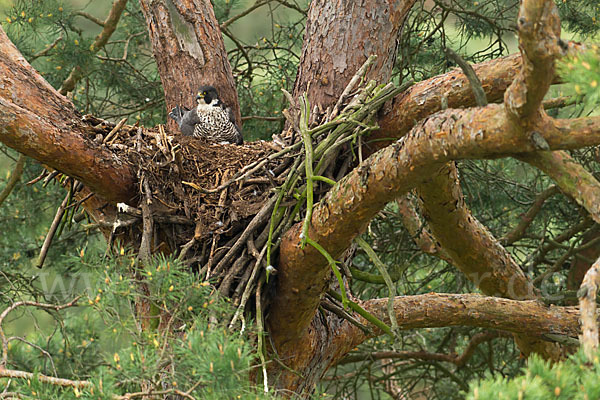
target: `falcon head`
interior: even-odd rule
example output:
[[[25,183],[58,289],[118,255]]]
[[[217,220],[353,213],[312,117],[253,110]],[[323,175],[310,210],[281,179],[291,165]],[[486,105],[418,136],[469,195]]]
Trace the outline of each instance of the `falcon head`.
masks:
[[[220,105],[220,100],[217,93],[216,89],[212,86],[201,86],[198,90],[196,98],[197,104],[200,106],[208,105],[212,106],[216,106]]]

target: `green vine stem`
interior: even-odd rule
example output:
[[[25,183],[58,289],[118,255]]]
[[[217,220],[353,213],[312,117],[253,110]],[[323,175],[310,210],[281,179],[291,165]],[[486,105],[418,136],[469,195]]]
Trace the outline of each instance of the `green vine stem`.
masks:
[[[349,300],[347,296],[343,279],[336,262],[332,257],[323,247],[313,240],[307,237],[307,244],[311,245],[325,257],[329,264],[334,274],[338,281],[340,287],[342,304],[345,310],[348,306]]]
[[[300,107],[301,105],[299,127],[305,147],[305,158],[306,192],[306,214],[304,219],[300,236],[301,242],[301,248],[305,247],[309,238],[308,237],[308,232],[312,216],[314,196],[313,183],[313,153],[312,138],[308,130],[309,112],[309,103],[305,92],[305,94],[300,98]]]
[[[398,332],[398,325],[393,306],[393,302],[396,295],[396,291],[395,286],[388,272],[386,267],[369,244],[362,238],[359,236],[355,238],[356,242],[363,250],[375,265],[383,278],[388,289],[389,297],[387,307],[393,333]]]
[[[390,327],[373,315],[368,312],[355,302],[348,300],[349,307],[361,316],[366,320],[394,339],[396,339]],[[334,298],[339,301],[344,301],[341,295],[333,290],[329,290],[327,293]]]

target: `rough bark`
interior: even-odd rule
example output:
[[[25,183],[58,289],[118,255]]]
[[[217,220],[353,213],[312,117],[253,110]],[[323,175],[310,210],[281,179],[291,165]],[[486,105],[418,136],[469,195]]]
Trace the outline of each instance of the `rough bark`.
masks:
[[[378,59],[366,75],[367,79],[374,79],[382,83],[389,79],[396,56],[399,35],[406,17],[415,0],[392,1],[388,0],[377,2],[373,0],[360,1],[344,0],[331,1],[327,0],[316,0],[311,2],[308,13],[301,59],[293,93],[296,98],[306,91],[310,105],[325,109],[335,103],[352,77],[370,55],[377,55]]]
[[[12,148],[66,174],[74,177],[85,183],[92,191],[114,202],[125,202],[132,199],[135,179],[128,166],[109,151],[90,140],[88,128],[81,122],[81,116],[68,99],[61,95],[53,88],[33,69],[7,37],[4,31],[0,27],[0,141]]]
[[[579,321],[579,311],[577,307],[547,306],[540,302],[533,300],[522,301],[471,294],[450,294],[430,293],[421,295],[399,296],[394,299],[394,313],[401,330],[455,326],[471,326],[509,332],[515,335],[532,337],[542,342],[556,335],[576,338],[580,332]],[[315,350],[319,350],[319,358],[310,360],[311,353],[298,351],[297,357],[315,367],[323,369],[320,363],[326,363],[330,366],[336,364],[352,350],[365,341],[384,333],[375,328],[368,334],[353,324],[334,315],[328,315],[329,334],[325,334],[326,329],[319,325],[319,321],[314,322],[310,337],[310,344]],[[364,309],[386,323],[390,324],[387,306],[388,298],[367,300],[360,304]],[[310,393],[314,386],[311,374],[302,379],[297,379],[290,388],[300,394],[304,392]],[[292,358],[283,361],[289,366],[294,365]],[[358,316],[357,319],[362,323],[368,325],[367,321]],[[548,340],[548,345],[555,345]]]
[[[528,152],[536,151],[536,147],[513,122],[502,105],[491,104],[483,108],[460,110],[447,110],[434,115],[419,124],[404,138],[371,156],[335,185],[314,209],[309,236],[323,246],[334,258],[339,256],[357,234],[363,231],[367,224],[386,203],[424,182],[450,160],[469,158],[481,159],[507,156],[517,151]],[[309,246],[300,249],[300,226],[295,226],[288,232],[282,244],[277,294],[270,313],[270,331],[279,356],[288,361],[288,367],[301,371],[308,365],[318,364],[314,358],[307,364],[307,357],[322,357],[320,342],[326,335],[318,317],[313,320],[314,310],[324,289],[327,285],[330,272],[329,267],[319,252]],[[539,122],[551,149],[569,149],[577,140],[582,145],[590,145],[592,141],[600,143],[600,118],[588,118],[588,126],[583,126],[577,119],[569,122],[546,120]],[[283,372],[280,382],[292,388],[303,384],[295,374]],[[528,293],[527,282],[515,280],[516,288],[522,294]],[[501,274],[507,286],[512,277]]]
[[[516,334],[521,334],[542,339],[548,334],[564,335],[574,338],[579,334],[579,311],[577,307],[547,306],[540,302],[534,300],[520,301],[494,297],[490,297],[473,294],[441,294],[431,293],[422,295],[396,297],[394,304],[395,314],[402,329],[411,329],[427,327],[466,326],[472,326],[506,331]],[[387,310],[387,298],[368,300],[362,304],[365,309],[385,321],[389,321]],[[355,326],[350,324],[343,324],[351,331],[355,333],[345,339],[353,338],[347,345],[355,345],[370,337]]]
[[[489,230],[473,217],[465,204],[461,188],[458,182],[458,172],[454,164],[446,164],[433,176],[420,185],[418,191],[423,201],[423,214],[435,237],[450,256],[456,266],[487,295],[522,300],[536,298],[536,291],[531,282],[509,254],[492,235]],[[461,232],[460,236],[456,234],[457,227]]]
[[[458,170],[452,162],[444,165],[433,177],[419,186],[418,191],[423,201],[424,215],[433,234],[451,258],[454,265],[482,290],[484,294],[520,300],[537,298],[538,294],[531,281],[524,273],[507,250],[499,242],[484,225],[477,220],[466,206],[458,178]],[[559,347],[554,344],[542,341],[537,338],[524,335],[518,335],[514,337],[524,355],[535,352],[549,359],[557,360],[562,356]]]
[[[209,0],[141,0],[140,3],[148,25],[150,39],[152,43],[154,57],[157,63],[164,90],[167,112],[180,103],[190,108],[195,106],[196,91],[200,85],[212,85],[217,89],[220,99],[233,110],[237,125],[241,127],[241,118],[236,89],[220,29]],[[176,124],[170,120],[168,126],[173,130],[177,130]]]

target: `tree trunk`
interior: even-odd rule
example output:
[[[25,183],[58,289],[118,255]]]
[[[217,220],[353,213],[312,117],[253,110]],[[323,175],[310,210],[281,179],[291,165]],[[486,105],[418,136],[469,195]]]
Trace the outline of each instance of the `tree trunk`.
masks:
[[[356,2],[348,0],[332,1],[316,0],[311,2],[309,11],[301,60],[293,94],[296,98],[306,92],[311,108],[324,110],[333,106],[352,78],[370,55],[377,55],[377,61],[368,71],[366,77],[382,83],[389,81],[397,50],[397,46],[403,23],[415,0],[378,2],[371,0]],[[286,361],[287,365],[302,375],[302,379],[288,370],[275,365],[272,372],[280,377],[276,385],[281,388],[292,389],[301,393],[310,392],[329,364],[327,339],[336,325],[333,320],[324,323],[323,317],[316,312],[322,295],[329,285],[331,272],[326,260],[311,246],[300,250],[299,241],[300,225],[292,228],[284,238],[281,248],[280,271],[277,287],[277,294],[273,299],[268,322],[273,344],[278,357]],[[334,232],[324,241],[326,249],[336,258],[349,246],[354,235],[365,227],[368,219],[358,218],[350,229]],[[318,241],[322,239],[327,225],[337,216],[317,212],[318,217],[313,216],[313,225],[320,218],[319,228],[310,230],[308,236]],[[373,210],[380,205],[376,202]]]
[[[442,177],[438,173],[446,163],[459,159],[494,158],[540,150],[527,134],[532,128],[541,133],[550,150],[578,148],[600,144],[600,117],[572,120],[553,120],[541,113],[524,127],[501,105],[494,104],[478,108],[445,110],[417,124],[413,122],[438,110],[432,104],[443,88],[449,88],[448,98],[456,100],[456,106],[470,101],[469,91],[443,79],[460,75],[454,72],[427,81],[395,99],[391,110],[382,117],[397,137],[405,137],[373,155],[339,181],[314,208],[309,235],[336,258],[387,203],[438,174],[432,182],[446,185],[445,190],[457,194],[453,171]],[[0,64],[2,75],[0,97],[0,141],[81,180],[96,192],[115,202],[130,198],[136,178],[115,155],[85,137],[86,130],[72,105],[44,82],[23,59],[0,29]],[[332,314],[316,312],[323,294],[330,282],[330,266],[314,247],[300,248],[300,227],[296,224],[285,236],[281,245],[278,282],[267,321],[274,355],[289,368],[271,362],[271,385],[308,396],[326,369],[363,341],[382,332],[374,331],[370,336]],[[314,0],[311,6],[300,68],[294,91],[297,96],[307,89],[310,103],[325,109],[334,103],[358,68],[371,53],[380,57],[366,76],[382,82],[389,78],[403,21],[414,1],[377,3],[373,0],[359,2]],[[146,16],[169,107],[182,102],[189,106],[198,84],[213,84],[220,90],[223,100],[233,107],[237,104],[229,65],[209,2],[200,0],[142,0],[142,7]],[[394,307],[404,329],[433,326],[466,325],[493,327],[536,335],[555,333],[573,336],[577,331],[575,310],[549,308],[534,302],[451,295],[397,297]],[[507,271],[497,270],[500,264],[507,263],[516,277],[516,292],[526,298],[531,285],[489,236],[466,247],[482,254],[467,260],[452,245],[453,235],[462,235],[463,220],[471,217],[462,210],[456,210],[459,214],[448,216],[454,225],[443,231],[437,226],[432,230],[447,240],[442,244],[457,264],[462,263],[466,271],[476,267],[472,262],[491,262],[494,274],[482,284],[482,289],[501,294],[507,289]],[[487,65],[490,78],[481,80],[499,99],[509,79],[506,73],[495,73],[490,65],[511,69],[518,65],[518,58],[509,58]],[[374,299],[363,304],[364,308],[386,321],[386,299]],[[428,203],[438,215],[446,213],[431,195]],[[475,222],[468,228],[473,235],[484,235],[486,231]],[[531,105],[517,107],[514,101],[511,110],[531,115]],[[419,110],[419,95],[430,108]],[[502,84],[490,85],[499,74]],[[531,101],[540,101],[539,92]],[[402,107],[415,102],[408,110]],[[558,313],[563,319],[553,320]]]
[[[297,97],[306,91],[311,106],[320,107],[324,110],[335,103],[353,76],[370,55],[377,55],[378,59],[366,74],[366,79],[374,79],[382,84],[389,80],[396,57],[399,37],[405,19],[416,0],[386,1],[365,0],[361,1],[345,0],[313,0],[309,9],[301,60],[293,94]]]
[[[141,0],[140,4],[146,19],[155,59],[157,63],[164,90],[167,109],[169,112],[175,105],[183,105],[190,108],[195,106],[195,98],[198,87],[202,85],[211,85],[216,88],[222,101],[233,110],[236,124],[241,127],[240,111],[235,84],[220,29],[209,0]],[[170,119],[168,125],[172,131],[177,131],[178,126]]]

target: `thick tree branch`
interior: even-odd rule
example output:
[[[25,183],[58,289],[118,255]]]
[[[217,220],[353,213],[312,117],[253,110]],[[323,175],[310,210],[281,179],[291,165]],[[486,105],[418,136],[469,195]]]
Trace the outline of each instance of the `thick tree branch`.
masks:
[[[511,120],[502,105],[491,104],[483,108],[463,110],[448,110],[436,114],[419,124],[405,137],[368,158],[331,189],[322,201],[315,206],[309,237],[318,242],[334,257],[338,257],[355,235],[363,231],[370,220],[386,203],[422,183],[439,170],[445,162],[463,158],[496,158],[520,152],[532,152],[538,149]],[[277,295],[272,306],[270,316],[278,324],[270,324],[277,349],[284,352],[294,350],[286,347],[305,334],[305,330],[312,319],[320,297],[328,283],[329,269],[327,263],[318,252],[309,246],[301,250],[299,236],[301,227],[297,224],[286,235],[282,243]],[[584,129],[579,122],[560,123],[560,129],[554,125],[555,121],[547,118],[539,122],[540,129],[552,150],[587,146],[600,142],[600,118],[589,120]],[[493,272],[498,273],[513,283],[504,280],[504,286],[489,281],[489,290],[494,293],[512,291],[521,298],[531,296],[530,285],[515,268],[513,277],[496,268]],[[574,129],[568,131],[565,125]]]
[[[510,114],[518,120],[527,118],[539,112],[541,103],[554,79],[554,60],[564,52],[559,45],[560,37],[560,21],[555,3],[549,0],[524,0],[521,5],[517,23],[519,34],[519,46],[523,59],[523,65],[513,82],[506,92],[504,102]]]
[[[579,205],[585,208],[595,222],[600,223],[600,184],[593,175],[577,162],[566,152],[538,152],[517,157],[517,158],[534,166],[544,172],[554,180],[562,192],[574,199]]]
[[[536,298],[538,294],[529,278],[524,273],[508,251],[496,239],[487,228],[475,218],[465,204],[461,187],[458,181],[458,171],[454,163],[449,163],[417,188],[423,202],[424,215],[434,236],[440,243],[442,247],[450,256],[455,266],[485,294],[519,300]],[[533,337],[523,336],[516,336],[517,343],[524,354],[535,352],[551,359],[558,359],[560,355],[557,346]]]
[[[471,326],[510,332],[514,334],[540,338],[540,340],[548,335],[558,335],[576,338],[580,332],[579,323],[579,311],[577,307],[547,306],[540,302],[533,300],[522,301],[471,294],[447,294],[429,293],[431,294],[395,297],[394,308],[400,329],[405,330],[412,329],[457,326]],[[336,337],[331,341],[331,346],[342,354],[346,354],[350,350],[371,337],[383,334],[375,328],[370,336],[352,324],[345,322],[337,331]],[[387,314],[387,298],[364,301],[361,305],[368,311],[384,321],[389,322]],[[367,323],[364,319],[359,318],[362,323]]]
[[[135,178],[126,164],[105,148],[99,146],[89,139],[88,127],[82,123],[80,115],[69,101],[54,89],[30,66],[0,27],[0,83],[4,89],[0,93],[0,141],[18,151],[81,181],[96,193],[113,202],[124,202],[133,198]]]
[[[451,72],[434,77],[415,84],[394,99],[389,110],[381,115],[378,122],[381,128],[368,137],[373,141],[372,145],[381,148],[408,133],[416,122],[440,110],[444,98],[450,108],[462,108],[476,106],[476,101],[467,78],[460,69],[456,69]],[[515,73],[520,69],[522,60],[519,54],[509,56],[484,62],[472,66],[481,82],[487,98],[490,103],[499,102],[503,97],[504,93],[514,78]],[[389,141],[380,141],[387,138]]]
[[[536,298],[536,294],[532,284],[510,255],[478,220],[474,218],[465,204],[461,188],[458,182],[458,171],[454,164],[445,164],[437,173],[420,185],[418,191],[423,201],[424,216],[434,236],[452,259],[454,265],[458,268],[487,295],[511,298],[520,300]]]
[[[398,212],[403,224],[410,234],[415,242],[424,253],[436,256],[450,263],[453,261],[451,259],[431,234],[425,221],[422,221],[415,207],[416,200],[411,199],[409,194],[396,199],[396,203],[398,206]]]

